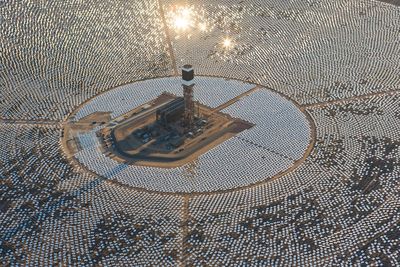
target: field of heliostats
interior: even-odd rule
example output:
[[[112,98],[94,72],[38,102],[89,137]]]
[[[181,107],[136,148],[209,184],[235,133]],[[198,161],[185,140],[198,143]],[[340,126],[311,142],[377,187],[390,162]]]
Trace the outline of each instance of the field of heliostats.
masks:
[[[2,0],[0,7],[0,266],[83,266],[327,266],[350,265],[395,266],[400,262],[400,1],[352,0],[224,0],[184,1],[162,0],[102,1],[56,0]],[[255,125],[234,136],[181,167],[171,168],[148,167],[117,161],[103,152],[97,133],[104,125],[95,121],[72,140],[64,137],[65,127],[78,124],[97,112],[107,113],[111,121],[165,92],[182,95],[180,67],[191,63],[196,71],[194,99],[211,108],[223,107],[222,112]],[[68,148],[69,140],[77,144],[73,149]]]

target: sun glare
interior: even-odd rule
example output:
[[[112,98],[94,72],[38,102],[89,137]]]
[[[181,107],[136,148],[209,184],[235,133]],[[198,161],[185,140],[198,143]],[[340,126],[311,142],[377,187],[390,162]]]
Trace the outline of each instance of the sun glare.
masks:
[[[176,30],[180,30],[182,31],[186,30],[192,26],[192,10],[189,8],[183,7],[177,9],[174,15],[173,23]]]
[[[175,28],[178,30],[184,30],[188,28],[189,26],[189,22],[186,18],[182,17],[179,17],[175,19],[174,24]]]
[[[233,44],[232,40],[228,37],[224,39],[222,44],[224,48],[229,49],[233,46]]]

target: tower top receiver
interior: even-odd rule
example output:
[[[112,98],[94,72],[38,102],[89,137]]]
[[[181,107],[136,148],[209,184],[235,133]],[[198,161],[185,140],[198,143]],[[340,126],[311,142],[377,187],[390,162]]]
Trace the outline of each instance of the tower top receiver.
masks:
[[[183,67],[183,69],[188,70],[189,70],[189,71],[193,69],[193,66],[189,64],[185,64]]]
[[[186,86],[193,86],[194,84],[194,70],[192,65],[184,65],[182,68],[182,84]]]

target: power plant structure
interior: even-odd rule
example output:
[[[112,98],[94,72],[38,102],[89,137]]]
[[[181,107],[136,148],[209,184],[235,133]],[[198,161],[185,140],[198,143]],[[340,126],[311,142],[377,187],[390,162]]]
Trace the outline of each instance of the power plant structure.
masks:
[[[253,126],[247,122],[232,117],[219,111],[194,101],[194,70],[192,65],[183,65],[182,70],[182,77],[183,97],[164,92],[156,98],[132,110],[111,122],[108,126],[102,129],[99,135],[103,141],[104,149],[108,154],[127,162],[133,162],[138,165],[142,165],[162,167],[182,166],[227,139],[240,132]]]
[[[192,66],[193,65],[184,65],[182,69],[182,81],[184,100],[184,117],[183,122],[186,129],[190,130],[193,126],[194,122],[195,110],[195,104],[193,100],[194,77],[194,70]]]
[[[186,132],[190,132],[194,127],[196,112],[196,104],[193,99],[194,95],[194,70],[192,65],[184,65],[182,69],[182,75],[183,97],[177,97],[172,101],[161,107],[157,109],[156,114],[157,120],[161,125],[166,126],[171,123],[179,119],[182,119],[182,125]]]
[[[173,122],[179,119],[185,111],[184,98],[180,97],[173,100],[166,105],[158,108],[156,111],[156,121],[160,124],[164,126],[167,126]]]

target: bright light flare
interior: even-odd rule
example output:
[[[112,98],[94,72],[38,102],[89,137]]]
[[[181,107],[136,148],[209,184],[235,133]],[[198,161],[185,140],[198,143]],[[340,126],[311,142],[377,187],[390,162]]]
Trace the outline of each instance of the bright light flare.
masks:
[[[233,41],[228,37],[227,37],[223,40],[222,44],[225,49],[229,49],[233,47]]]
[[[190,24],[188,20],[183,17],[179,17],[175,19],[174,23],[174,27],[178,30],[187,30],[185,29],[189,28]]]
[[[173,24],[175,29],[179,31],[183,31],[188,29],[192,27],[193,25],[193,10],[189,8],[185,7],[180,7],[176,9],[173,15]]]

